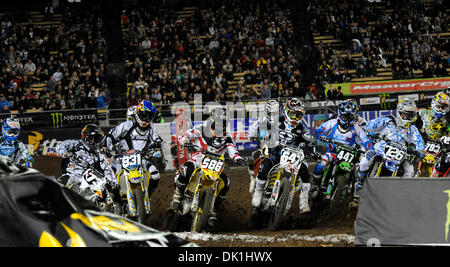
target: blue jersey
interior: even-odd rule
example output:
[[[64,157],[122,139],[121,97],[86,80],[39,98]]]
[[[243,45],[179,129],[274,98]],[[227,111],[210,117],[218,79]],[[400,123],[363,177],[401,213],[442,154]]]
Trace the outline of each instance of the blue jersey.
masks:
[[[400,143],[406,145],[413,143],[415,145],[418,152],[423,152],[425,149],[425,144],[418,129],[413,125],[406,129],[397,127],[395,121],[392,117],[383,116],[376,119],[369,121],[366,126],[367,131],[372,131],[386,137],[386,138],[395,142]]]
[[[30,166],[30,164],[33,160],[33,159],[27,148],[22,142],[18,140],[14,143],[10,143],[7,141],[2,137],[0,137],[0,158],[2,158],[14,164],[19,165],[22,160],[23,160],[26,166]]]
[[[334,119],[330,119],[326,121],[318,128],[316,130],[317,137],[325,136],[333,140],[335,140],[353,147],[356,144],[362,146],[367,150],[373,150],[373,144],[367,136],[362,128],[356,123],[350,126],[350,128],[346,131],[342,131],[338,125],[338,121],[335,117]],[[329,152],[335,152],[335,145],[328,148]]]

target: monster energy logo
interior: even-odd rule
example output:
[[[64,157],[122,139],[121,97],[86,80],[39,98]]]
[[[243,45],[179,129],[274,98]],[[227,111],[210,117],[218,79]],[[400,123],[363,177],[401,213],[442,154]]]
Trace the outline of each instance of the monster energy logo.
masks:
[[[51,113],[52,120],[53,122],[53,126],[54,128],[58,128],[62,127],[63,123],[63,113]]]
[[[447,203],[447,217],[445,225],[445,242],[447,242],[449,229],[450,227],[450,190],[445,190],[444,193],[448,193],[447,194],[449,198],[449,199]]]

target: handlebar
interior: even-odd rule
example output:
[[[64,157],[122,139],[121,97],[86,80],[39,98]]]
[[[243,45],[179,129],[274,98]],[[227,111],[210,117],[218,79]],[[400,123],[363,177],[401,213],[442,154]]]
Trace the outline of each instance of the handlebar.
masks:
[[[321,136],[319,139],[324,142],[334,144],[338,146],[344,147],[351,150],[357,151],[359,153],[363,153],[365,152],[359,149],[354,145],[355,146],[351,146],[347,144],[337,141],[333,139],[331,139],[325,136]]]

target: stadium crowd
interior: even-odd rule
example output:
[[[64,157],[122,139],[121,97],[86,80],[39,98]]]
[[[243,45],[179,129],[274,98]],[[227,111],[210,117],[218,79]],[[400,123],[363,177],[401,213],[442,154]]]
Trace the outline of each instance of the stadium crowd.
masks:
[[[414,71],[421,70],[425,78],[447,76],[449,43],[448,39],[440,38],[439,33],[448,32],[448,17],[443,6],[438,4],[426,9],[423,4],[406,1],[387,1],[386,8],[393,11],[388,13],[365,1],[312,1],[309,12],[312,18],[310,28],[312,32],[322,35],[331,35],[342,42],[345,53],[335,53],[331,44],[321,43],[315,47],[314,56],[317,63],[317,78],[312,85],[302,83],[303,75],[293,50],[293,31],[291,23],[291,14],[271,1],[253,1],[209,0],[207,8],[195,9],[192,16],[178,17],[174,10],[152,2],[151,6],[133,5],[130,0],[121,17],[125,53],[128,107],[144,99],[164,104],[192,100],[195,93],[202,94],[203,101],[231,101],[265,99],[292,96],[300,96],[306,100],[319,99],[338,99],[344,97],[338,87],[325,96],[325,83],[348,82],[352,79],[349,70],[356,70],[355,77],[377,77],[377,69],[391,65],[393,79],[404,79],[415,78]],[[106,44],[103,36],[104,24],[97,14],[99,9],[69,9],[55,10],[63,15],[61,25],[42,29],[32,24],[20,24],[17,18],[6,12],[0,19],[1,26],[0,39],[2,45],[0,57],[0,104],[3,113],[15,110],[22,112],[29,109],[51,110],[107,107],[109,92],[106,80],[105,65]],[[355,59],[354,55],[362,53],[362,57]],[[33,84],[43,84],[38,90]]]
[[[102,36],[102,23],[96,15],[97,10],[67,10],[59,11],[64,14],[61,25],[52,27],[39,27],[32,23],[27,23],[27,18],[18,18],[9,13],[4,13],[0,20],[1,33],[0,38],[2,45],[0,56],[1,71],[0,76],[0,103],[3,114],[14,110],[20,113],[30,109],[47,110],[55,110],[93,108],[105,108],[108,102],[108,90],[105,77],[105,42]]]
[[[133,84],[128,93],[130,101],[129,105],[136,103],[137,99],[153,99],[166,104],[181,101],[191,100],[196,93],[201,93],[204,101],[233,101],[253,99],[266,99],[294,95],[305,95],[301,82],[302,75],[292,49],[293,35],[288,15],[270,1],[262,2],[267,5],[263,14],[259,14],[260,8],[257,1],[209,1],[207,9],[197,9],[191,17],[179,18],[168,13],[163,9],[151,9],[145,6],[131,6],[125,11],[123,24],[126,47],[126,57],[128,69],[127,81]],[[229,82],[235,82],[233,73],[243,74],[231,89]],[[260,89],[254,88],[253,84],[258,84]]]
[[[312,32],[321,35],[330,35],[342,42],[343,47],[334,49],[343,51],[346,53],[333,53],[333,44],[322,42],[316,48],[316,59],[318,71],[322,81],[331,83],[342,82],[349,82],[352,77],[348,70],[356,70],[355,78],[377,77],[377,68],[385,68],[391,63],[392,79],[403,79],[443,77],[447,76],[449,44],[449,39],[441,38],[439,34],[448,32],[448,14],[444,11],[447,9],[445,1],[428,6],[418,1],[385,1],[383,8],[378,8],[376,3],[369,4],[365,1],[326,1],[312,0],[310,12],[312,18],[310,28]],[[419,78],[413,73],[417,71],[423,71]],[[354,57],[358,54],[363,54],[359,57]]]

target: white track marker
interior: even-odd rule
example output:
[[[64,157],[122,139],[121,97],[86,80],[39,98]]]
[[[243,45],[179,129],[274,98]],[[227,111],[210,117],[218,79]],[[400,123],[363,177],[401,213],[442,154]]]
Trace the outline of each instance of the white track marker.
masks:
[[[242,234],[216,234],[202,233],[180,232],[172,233],[180,238],[193,240],[208,241],[238,241],[251,243],[260,242],[277,242],[300,241],[319,242],[338,243],[343,242],[350,243],[354,243],[355,238],[353,235],[345,234],[341,234],[319,235],[315,236],[311,235],[303,235],[291,234],[279,236],[262,236]]]

